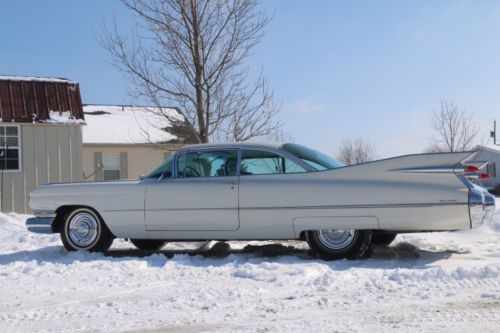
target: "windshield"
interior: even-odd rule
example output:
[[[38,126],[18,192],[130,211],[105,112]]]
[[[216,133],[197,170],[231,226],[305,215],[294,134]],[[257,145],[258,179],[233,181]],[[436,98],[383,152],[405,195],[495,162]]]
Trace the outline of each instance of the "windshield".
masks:
[[[294,144],[285,144],[282,149],[296,156],[306,163],[311,166],[316,170],[325,170],[338,168],[344,166],[344,164],[318,151],[300,145]]]
[[[170,157],[165,160],[155,169],[152,172],[145,176],[145,178],[160,178],[161,176],[164,178],[170,178],[172,175],[172,163],[173,157]]]

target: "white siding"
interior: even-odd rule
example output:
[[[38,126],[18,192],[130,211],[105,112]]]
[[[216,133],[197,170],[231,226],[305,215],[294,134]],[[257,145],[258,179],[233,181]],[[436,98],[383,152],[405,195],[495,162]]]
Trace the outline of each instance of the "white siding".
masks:
[[[83,150],[82,146],[81,125],[77,124],[41,124],[19,123],[21,134],[21,150],[22,162],[20,171],[5,171],[3,177],[4,181],[0,199],[2,205],[1,210],[7,212],[29,213],[28,198],[29,192],[38,185],[50,182],[66,182],[81,181],[83,174],[82,158]]]

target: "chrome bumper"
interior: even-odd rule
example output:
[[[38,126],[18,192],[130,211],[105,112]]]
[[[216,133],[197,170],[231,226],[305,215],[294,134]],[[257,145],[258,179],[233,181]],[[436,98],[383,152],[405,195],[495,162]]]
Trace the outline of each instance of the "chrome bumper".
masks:
[[[54,232],[52,228],[52,224],[55,218],[56,217],[32,217],[34,218],[29,218],[27,219],[25,224],[26,224],[28,230],[35,233],[49,234],[54,233]]]
[[[471,224],[471,228],[477,227],[484,223],[491,223],[495,214],[495,197],[486,191],[483,191],[477,188],[473,188],[469,190],[469,208]]]

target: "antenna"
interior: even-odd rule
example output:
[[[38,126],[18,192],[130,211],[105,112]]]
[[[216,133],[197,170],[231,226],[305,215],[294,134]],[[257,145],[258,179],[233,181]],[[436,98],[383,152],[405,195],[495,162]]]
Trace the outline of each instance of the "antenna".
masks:
[[[498,144],[496,142],[496,120],[494,120],[493,129],[493,131],[490,131],[490,137],[494,138],[493,139],[494,145]]]

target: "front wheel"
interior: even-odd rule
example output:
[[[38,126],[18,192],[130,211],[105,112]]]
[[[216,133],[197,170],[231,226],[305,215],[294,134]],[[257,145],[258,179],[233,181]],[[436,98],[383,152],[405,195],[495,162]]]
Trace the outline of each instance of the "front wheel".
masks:
[[[138,239],[131,239],[132,244],[138,248],[139,249],[145,251],[156,251],[161,249],[166,243],[165,241],[159,240]]]
[[[371,247],[372,241],[372,230],[349,230],[339,229],[337,230],[314,230],[306,232],[306,239],[311,249],[319,256],[324,259],[330,260],[347,258],[348,259],[354,259],[361,258],[366,255]]]
[[[111,245],[114,237],[97,213],[90,209],[86,208],[78,208],[68,213],[64,218],[64,224],[61,233],[61,238],[65,248],[69,251],[76,251],[81,250],[103,252],[107,251]]]

